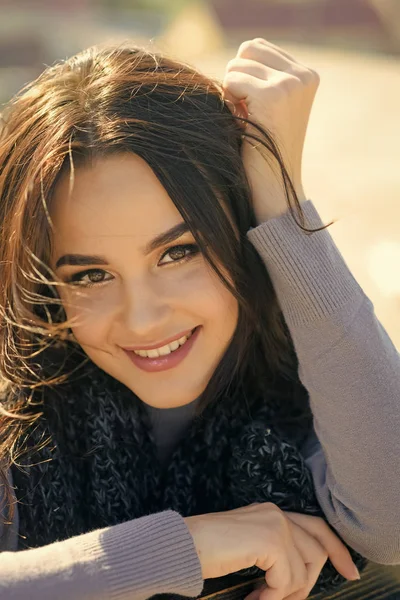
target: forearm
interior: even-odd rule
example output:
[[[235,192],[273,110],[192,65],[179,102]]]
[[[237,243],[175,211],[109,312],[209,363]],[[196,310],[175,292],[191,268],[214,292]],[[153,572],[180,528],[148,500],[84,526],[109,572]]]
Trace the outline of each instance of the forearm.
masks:
[[[286,214],[263,225],[247,234],[260,253],[272,278],[277,295],[292,336],[299,362],[299,377],[308,390],[321,450],[309,463],[321,505],[328,519],[354,548],[377,562],[400,562],[399,498],[400,494],[400,407],[400,362],[398,353],[374,314],[372,305],[348,269],[327,231],[306,235],[294,224],[291,216]],[[310,202],[304,207],[309,227],[319,227],[322,223]]]
[[[200,563],[190,534],[181,516],[172,511],[166,511],[86,534],[40,548],[18,552],[0,552],[0,598],[11,600],[55,600],[93,600],[144,600],[158,593],[172,593],[190,597],[200,594],[203,586]]]
[[[373,314],[370,304],[366,299],[355,312],[353,322],[343,323],[343,337],[328,351],[308,362],[304,360],[299,375],[304,385],[310,392],[311,407],[314,415],[314,424],[321,446],[307,461],[312,473],[318,498],[326,517],[350,545],[364,555],[378,563],[400,563],[400,500],[400,425],[399,406],[400,390],[398,354]],[[304,345],[299,337],[297,347]]]

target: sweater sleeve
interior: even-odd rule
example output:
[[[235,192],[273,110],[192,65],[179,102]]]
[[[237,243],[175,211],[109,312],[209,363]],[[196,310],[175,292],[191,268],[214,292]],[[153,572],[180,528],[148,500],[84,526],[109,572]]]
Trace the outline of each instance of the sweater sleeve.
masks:
[[[203,583],[200,562],[191,536],[183,519],[178,513],[169,510],[98,530],[39,548],[10,553],[4,543],[4,534],[2,539],[4,551],[0,553],[0,598],[10,600],[71,600],[144,600],[156,594],[169,593],[192,597],[201,594]],[[9,525],[1,525],[2,534]]]
[[[317,439],[309,441],[307,462],[312,474],[318,499],[329,522],[352,548],[376,563],[400,564],[400,357],[388,335],[374,314],[373,306],[350,272],[327,230],[307,235],[296,225],[291,215],[287,213],[248,231],[248,237],[262,258],[270,275],[296,350],[299,362],[299,377],[309,393]],[[308,200],[303,206],[308,226],[313,229],[323,224],[313,204]]]

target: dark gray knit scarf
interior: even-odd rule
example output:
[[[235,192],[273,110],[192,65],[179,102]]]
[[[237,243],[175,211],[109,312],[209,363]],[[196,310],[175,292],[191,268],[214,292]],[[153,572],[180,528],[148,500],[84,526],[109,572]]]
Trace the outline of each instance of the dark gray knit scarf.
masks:
[[[281,509],[322,516],[314,493],[311,476],[298,449],[311,427],[311,420],[285,421],[284,414],[294,416],[300,405],[304,408],[308,403],[307,393],[298,381],[278,380],[263,397],[249,397],[242,387],[237,386],[235,392],[209,405],[191,424],[187,433],[175,450],[165,473],[161,472],[150,425],[142,403],[126,388],[92,365],[83,379],[47,391],[40,406],[43,415],[33,428],[28,440],[31,451],[24,458],[25,467],[13,470],[20,520],[20,548],[37,547],[95,529],[116,524],[170,508],[185,516],[228,510],[259,502],[269,501],[278,505]],[[340,585],[344,580],[328,561],[313,591],[330,590]],[[264,574],[256,567],[239,572],[244,578]],[[356,563],[361,569],[366,561],[352,551]]]

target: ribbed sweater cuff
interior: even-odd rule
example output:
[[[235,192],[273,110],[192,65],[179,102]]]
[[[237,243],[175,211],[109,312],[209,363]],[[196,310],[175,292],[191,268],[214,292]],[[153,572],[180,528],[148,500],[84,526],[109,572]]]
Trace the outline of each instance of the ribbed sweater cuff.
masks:
[[[171,510],[147,516],[83,536],[85,551],[100,561],[102,574],[108,588],[107,598],[111,600],[122,600],[147,598],[158,593],[172,593],[192,597],[198,596],[201,592],[204,584],[201,571],[201,565],[191,536],[182,516]]]
[[[271,277],[280,304],[288,324],[300,325],[328,317],[355,298],[359,299],[363,292],[351,273],[327,229],[310,234],[303,232],[294,221],[290,212],[267,221],[247,233],[248,238],[256,248],[263,260]],[[308,200],[302,205],[307,228],[316,228],[324,225],[312,202]]]

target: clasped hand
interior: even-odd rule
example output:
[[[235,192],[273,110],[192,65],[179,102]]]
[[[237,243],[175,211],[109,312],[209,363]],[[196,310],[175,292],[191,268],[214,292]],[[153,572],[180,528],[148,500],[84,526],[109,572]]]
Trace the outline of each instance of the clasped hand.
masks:
[[[249,119],[272,135],[274,141],[278,146],[284,164],[300,202],[306,200],[302,179],[302,157],[308,123],[313,103],[320,81],[319,75],[314,69],[302,64],[284,50],[261,38],[256,38],[241,44],[235,57],[227,64],[225,76],[222,85],[225,101],[235,116]],[[249,125],[246,129],[242,151],[242,157],[245,169],[252,191],[254,209],[258,223],[283,214],[288,208],[281,172],[275,159],[266,155],[263,146],[252,139],[251,135],[260,135],[256,129]]]
[[[349,580],[359,579],[359,575],[347,548],[324,520],[318,517],[282,511],[274,503],[257,503],[230,511],[187,517],[185,521],[193,538],[200,561],[204,579],[220,577],[255,565],[265,572],[265,585],[248,595],[247,600],[301,600],[307,598],[328,558],[339,573]]]

